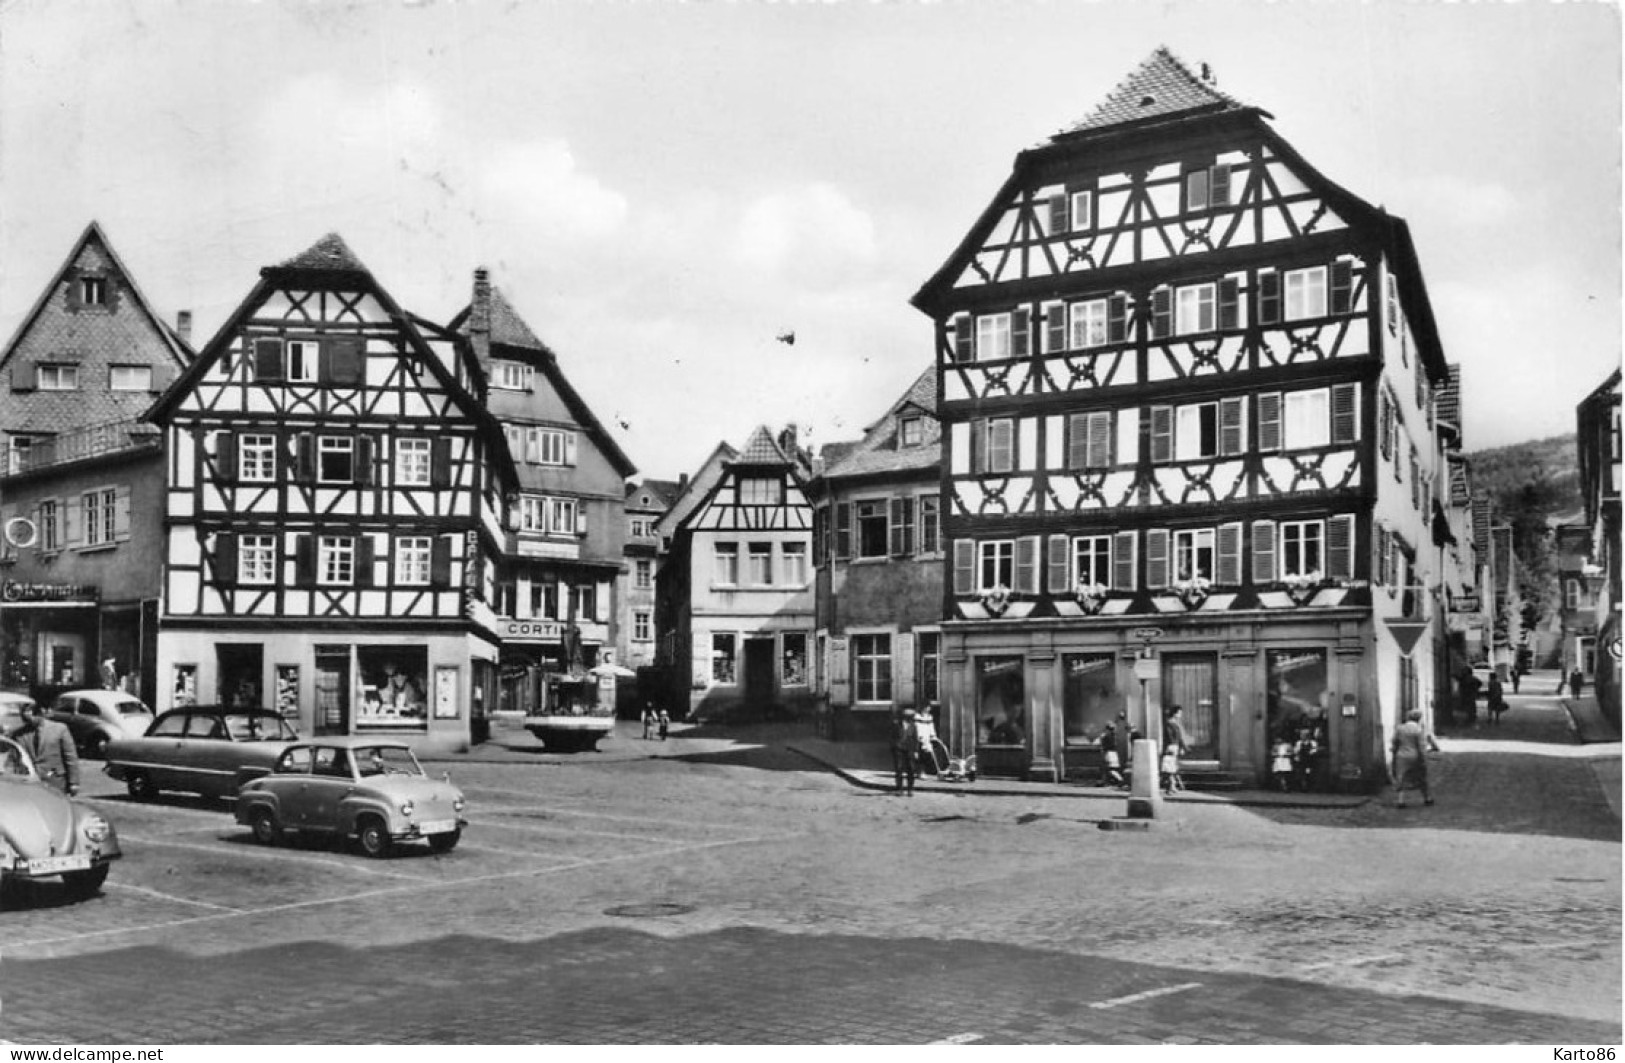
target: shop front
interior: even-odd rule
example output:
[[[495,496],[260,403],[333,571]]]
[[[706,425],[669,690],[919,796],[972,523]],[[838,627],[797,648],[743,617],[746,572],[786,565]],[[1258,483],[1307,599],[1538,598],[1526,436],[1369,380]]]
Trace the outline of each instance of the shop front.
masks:
[[[95,585],[9,581],[0,582],[0,684],[7,689],[24,692],[45,703],[64,690],[87,688],[120,689],[150,702],[153,694],[145,673],[156,630],[154,611],[143,601],[103,602]]]
[[[1229,617],[1222,620],[1192,617],[1161,618],[1157,628],[1097,621],[948,622],[943,625],[943,687],[948,719],[945,730],[956,755],[974,752],[983,775],[1033,779],[1093,781],[1100,777],[1102,734],[1123,715],[1140,735],[1160,739],[1165,714],[1179,706],[1187,745],[1185,764],[1192,772],[1218,772],[1252,786],[1316,790],[1362,790],[1381,779],[1381,715],[1376,670],[1363,667],[1374,648],[1370,622],[1350,609],[1346,615]],[[1274,774],[1283,744],[1292,768],[1284,780]]]

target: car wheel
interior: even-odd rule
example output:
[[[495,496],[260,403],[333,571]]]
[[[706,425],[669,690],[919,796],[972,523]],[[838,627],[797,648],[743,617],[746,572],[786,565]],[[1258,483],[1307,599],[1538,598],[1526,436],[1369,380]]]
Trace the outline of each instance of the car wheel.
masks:
[[[360,849],[368,857],[378,859],[388,855],[392,846],[392,840],[384,822],[376,816],[367,816],[357,824],[357,838]]]
[[[105,863],[84,871],[66,873],[62,876],[64,884],[69,894],[76,899],[84,899],[93,896],[99,892],[106,880],[110,871],[110,864]]]
[[[129,796],[136,800],[151,800],[156,797],[157,792],[149,775],[142,771],[136,771],[129,774],[126,781]]]
[[[263,845],[276,846],[281,839],[282,832],[274,814],[270,809],[262,807],[256,809],[251,813],[249,821],[254,840]]]
[[[428,840],[431,850],[436,853],[447,853],[454,849],[459,842],[461,833],[460,828],[449,832],[430,835]]]

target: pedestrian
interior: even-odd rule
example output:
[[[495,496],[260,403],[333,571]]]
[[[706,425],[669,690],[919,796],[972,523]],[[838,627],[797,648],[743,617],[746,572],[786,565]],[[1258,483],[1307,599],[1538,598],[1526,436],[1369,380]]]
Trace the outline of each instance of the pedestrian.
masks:
[[[1420,789],[1425,806],[1435,804],[1429,785],[1426,753],[1430,751],[1437,753],[1440,749],[1433,735],[1424,728],[1421,722],[1424,713],[1419,709],[1412,709],[1407,716],[1407,720],[1396,728],[1391,744],[1393,757],[1392,773],[1396,794],[1396,807],[1406,807],[1406,790],[1413,788]]]
[[[1302,792],[1309,792],[1315,788],[1315,778],[1317,762],[1321,749],[1315,728],[1311,723],[1305,723],[1299,730],[1298,737],[1293,749],[1292,757],[1297,789]]]
[[[1281,792],[1286,792],[1291,789],[1294,772],[1293,752],[1295,747],[1283,731],[1272,745],[1271,756],[1271,779],[1273,787]]]
[[[24,705],[22,725],[12,736],[29,756],[39,777],[48,784],[70,796],[77,794],[79,782],[79,761],[72,737],[66,726],[45,717],[43,708],[35,702]]]
[[[1523,671],[1521,663],[1514,665],[1511,671],[1512,694],[1518,694],[1521,677]]]
[[[1187,752],[1181,706],[1173,705],[1164,719],[1164,745],[1160,767],[1164,792],[1170,795],[1184,790],[1179,759]]]
[[[1508,708],[1504,695],[1504,689],[1498,675],[1492,673],[1489,680],[1487,690],[1487,708],[1490,725],[1499,725],[1502,715]]]
[[[112,656],[108,656],[102,662],[100,669],[101,680],[103,689],[108,690],[119,690],[118,674],[116,664],[116,659]]]
[[[662,706],[658,711],[658,715],[657,719],[659,740],[666,741],[669,735],[670,719],[669,715],[666,709]]]
[[[1560,669],[1559,676],[1555,690],[1554,695],[1559,696],[1564,693],[1567,680],[1567,674]]]
[[[1126,710],[1119,710],[1115,723],[1115,739],[1125,788],[1132,784],[1133,761],[1133,741],[1141,737],[1140,733],[1130,725]]]
[[[918,734],[915,710],[907,709],[895,718],[891,746],[894,775],[894,791],[913,795],[917,773],[916,761],[918,746]]]
[[[1465,669],[1459,679],[1460,705],[1466,726],[1477,727],[1477,697],[1482,684],[1472,669]]]
[[[936,746],[941,744],[935,729],[935,719],[928,709],[917,712],[915,719],[917,759],[921,776],[927,772],[935,776],[945,769],[946,765],[939,762],[937,757]]]
[[[1569,677],[1569,685],[1571,697],[1577,699],[1581,697],[1582,695],[1585,678],[1583,671],[1577,667],[1572,672]]]
[[[1102,780],[1104,784],[1119,788],[1127,786],[1122,771],[1122,762],[1117,746],[1117,736],[1115,727],[1111,723],[1107,723],[1098,740],[1102,761]]]
[[[642,738],[647,741],[654,737],[658,721],[658,715],[652,703],[646,702],[641,716],[642,728]]]

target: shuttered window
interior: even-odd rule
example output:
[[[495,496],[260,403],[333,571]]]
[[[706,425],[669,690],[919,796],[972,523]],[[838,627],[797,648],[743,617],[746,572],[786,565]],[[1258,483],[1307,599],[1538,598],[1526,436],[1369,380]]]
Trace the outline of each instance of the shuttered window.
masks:
[[[1331,392],[1332,396],[1331,422],[1331,438],[1333,444],[1350,444],[1356,441],[1358,434],[1358,385],[1351,383],[1332,386]]]
[[[1233,330],[1244,326],[1240,312],[1240,302],[1239,283],[1234,277],[1221,279],[1218,285],[1218,328],[1222,330]]]
[[[1037,536],[1020,537],[1016,542],[1016,565],[1014,589],[1024,593],[1037,593],[1039,589],[1039,558],[1041,537]]]
[[[1148,529],[1146,533],[1146,585],[1148,589],[1156,589],[1165,588],[1169,583],[1169,531],[1162,529]]]
[[[1028,357],[1032,354],[1031,337],[1031,311],[1024,307],[1013,311],[1011,315],[1011,329],[1010,352],[1013,357]]]
[[[1390,417],[1391,411],[1390,400],[1386,389],[1378,389],[1378,413],[1377,417],[1379,436],[1379,450],[1381,457],[1385,460],[1390,458],[1392,451],[1392,429]]]
[[[1156,288],[1152,293],[1152,338],[1166,338],[1172,333],[1173,323],[1173,291],[1166,287]]]
[[[962,595],[974,594],[977,590],[977,544],[972,540],[954,540],[953,545],[954,567],[954,588],[956,593]]]
[[[1252,582],[1259,585],[1271,583],[1276,580],[1276,527],[1275,521],[1253,521],[1251,538],[1252,558]]]
[[[1151,462],[1156,463],[1165,463],[1173,460],[1173,408],[1168,406],[1158,406],[1150,408],[1151,432]]]
[[[1069,539],[1064,533],[1048,536],[1047,545],[1047,587],[1050,594],[1061,594],[1069,591]]]
[[[1280,392],[1269,392],[1257,395],[1258,437],[1258,450],[1265,452],[1279,451],[1282,441],[1282,402]]]
[[[1114,463],[1113,444],[1113,411],[1097,411],[1088,413],[1073,414],[1069,418],[1068,467],[1075,469],[1085,468],[1090,469],[1108,468]]]
[[[1216,208],[1229,206],[1231,201],[1231,168],[1229,164],[1220,163],[1213,166],[1210,172],[1209,194],[1211,206]]]
[[[964,362],[972,361],[973,347],[973,323],[968,313],[954,316],[950,324],[950,339],[952,354],[955,361]]]
[[[254,379],[261,382],[280,382],[284,377],[281,340],[273,338],[258,338],[253,341],[253,359]]]
[[[1281,318],[1281,279],[1279,273],[1272,271],[1263,271],[1258,276],[1258,295],[1257,318],[1261,325],[1279,324]]]
[[[1127,340],[1127,331],[1128,303],[1127,297],[1121,294],[1110,296],[1108,303],[1108,340],[1112,343],[1121,343]]]
[[[836,559],[844,560],[851,556],[852,507],[850,503],[839,503],[835,506],[834,555]]]
[[[1242,560],[1242,538],[1243,526],[1241,522],[1232,522],[1219,525],[1217,532],[1217,553],[1215,574],[1214,578],[1216,583],[1227,586],[1236,586],[1241,584]]]
[[[1067,313],[1066,304],[1059,302],[1050,302],[1043,305],[1044,334],[1043,349],[1044,353],[1053,353],[1067,350]]]
[[[1333,579],[1352,579],[1354,575],[1354,515],[1344,514],[1331,517],[1327,523],[1326,574]]]
[[[1015,466],[1014,422],[1012,419],[1005,418],[987,421],[987,473],[1009,473]]]
[[[1136,588],[1137,562],[1137,533],[1132,531],[1123,531],[1115,534],[1113,546],[1113,560],[1112,583],[1113,588],[1120,591],[1132,591]]]
[[[1219,406],[1219,450],[1222,455],[1228,456],[1244,454],[1246,448],[1246,397],[1233,397],[1221,400]]]
[[[1065,233],[1069,227],[1067,195],[1063,192],[1051,195],[1048,200],[1048,231],[1050,235],[1059,235]]]
[[[1333,314],[1346,314],[1352,310],[1353,278],[1353,263],[1345,258],[1333,263],[1331,275],[1331,310]]]

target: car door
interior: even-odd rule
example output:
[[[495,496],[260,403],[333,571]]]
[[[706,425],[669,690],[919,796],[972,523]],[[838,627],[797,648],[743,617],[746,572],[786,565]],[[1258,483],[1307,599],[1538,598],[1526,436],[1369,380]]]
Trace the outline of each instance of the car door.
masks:
[[[349,751],[341,747],[317,746],[314,750],[312,771],[299,799],[301,823],[304,829],[332,831],[338,828],[338,808],[343,799],[355,789],[356,783],[352,771]]]
[[[193,714],[188,720],[185,733],[176,757],[177,788],[208,796],[230,796],[235,794],[234,772],[221,770],[230,761],[232,742],[221,719],[213,714]]]
[[[269,779],[269,785],[277,799],[277,814],[283,827],[306,830],[306,812],[310,802],[310,785],[313,750],[309,747],[293,747],[283,754]]]
[[[167,715],[156,722],[146,737],[134,743],[133,768],[146,771],[155,789],[184,789],[187,785],[181,765],[185,747],[185,734],[189,719],[189,714],[176,713]]]

